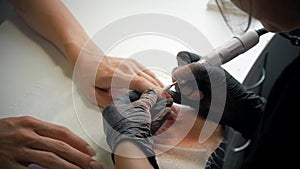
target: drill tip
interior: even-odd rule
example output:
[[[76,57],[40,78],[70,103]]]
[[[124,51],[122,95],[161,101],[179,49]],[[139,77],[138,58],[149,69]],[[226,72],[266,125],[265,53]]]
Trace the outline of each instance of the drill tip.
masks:
[[[173,82],[172,84],[168,85],[166,85],[163,89],[163,91],[169,90],[171,87],[177,84],[177,81]]]

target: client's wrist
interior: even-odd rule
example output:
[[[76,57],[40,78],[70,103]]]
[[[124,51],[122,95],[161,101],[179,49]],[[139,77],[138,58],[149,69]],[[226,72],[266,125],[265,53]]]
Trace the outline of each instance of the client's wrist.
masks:
[[[66,43],[64,45],[64,51],[63,51],[72,68],[74,68],[77,61],[80,56],[82,58],[80,59],[87,57],[100,57],[98,58],[105,56],[101,49],[97,47],[95,43],[89,40],[90,41],[83,41],[76,43],[72,42]]]
[[[73,43],[68,43],[64,45],[64,53],[66,58],[70,64],[72,68],[74,68],[78,57],[79,57],[81,50],[83,46],[80,46]]]

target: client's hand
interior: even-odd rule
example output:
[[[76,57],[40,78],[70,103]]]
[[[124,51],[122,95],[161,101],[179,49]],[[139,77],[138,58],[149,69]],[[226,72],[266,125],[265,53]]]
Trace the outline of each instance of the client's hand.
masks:
[[[138,62],[132,59],[128,59],[113,57],[106,56],[102,51],[92,44],[89,44],[87,48],[82,49],[74,67],[73,79],[79,87],[80,91],[91,101],[95,104],[97,104],[102,107],[106,106],[112,101],[112,97],[109,92],[112,88],[117,89],[123,88],[137,91],[142,92],[150,88],[154,88],[159,89],[163,87],[163,85],[156,76],[155,74],[148,70]]]
[[[220,123],[228,125],[239,131],[246,137],[251,137],[257,125],[262,113],[264,103],[264,99],[254,94],[253,92],[249,91],[235,79],[225,70],[220,67],[206,65],[195,62],[201,59],[198,55],[187,52],[180,52],[177,57],[179,67],[173,71],[173,78],[179,82],[177,90],[182,94],[182,103],[193,107],[199,111],[200,116],[207,117],[209,111],[216,113],[223,113],[221,119]]]
[[[82,139],[66,128],[64,127],[48,123],[29,117],[16,117],[14,118],[6,118],[0,119],[0,154],[1,168],[10,169],[27,169],[27,166],[31,164],[37,164],[48,169],[79,169],[84,168],[101,169],[101,167],[91,158],[97,153],[89,146],[87,142]]]
[[[102,114],[104,122],[104,130],[107,136],[107,142],[111,149],[114,154],[115,150],[118,144],[125,140],[130,141],[134,143],[144,152],[145,156],[140,158],[148,157],[149,162],[153,165],[154,168],[158,168],[155,159],[155,154],[153,148],[153,141],[152,134],[156,132],[167,119],[171,112],[170,106],[172,105],[172,98],[167,98],[159,99],[156,90],[150,89],[141,94],[137,92],[132,92],[117,99],[111,104],[105,108]]]

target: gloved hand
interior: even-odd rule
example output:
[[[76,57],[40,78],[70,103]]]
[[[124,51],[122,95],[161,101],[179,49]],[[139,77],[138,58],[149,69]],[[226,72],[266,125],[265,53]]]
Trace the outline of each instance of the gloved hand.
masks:
[[[107,138],[107,142],[111,149],[113,154],[115,151],[115,149],[120,142],[124,140],[129,140],[134,142],[144,153],[154,168],[158,168],[155,158],[155,154],[153,148],[153,141],[152,136],[162,125],[167,119],[171,112],[170,108],[173,102],[171,97],[169,98],[165,98],[159,99],[156,90],[150,89],[141,94],[134,91],[117,99],[112,103],[104,109],[103,113],[104,129]]]
[[[210,119],[221,124],[228,125],[239,131],[247,138],[251,138],[258,126],[259,121],[261,117],[265,101],[263,98],[256,95],[251,91],[249,91],[226,71],[221,67],[205,65],[196,62],[202,58],[195,54],[187,52],[179,52],[177,58],[179,67],[173,71],[172,75],[174,80],[179,82],[176,89],[179,94],[175,95],[171,91],[170,93],[174,98],[175,102],[181,100],[181,103],[193,107],[200,113],[198,114],[206,118],[209,112],[216,113],[223,113],[219,123],[214,118]],[[177,98],[181,96],[181,99]]]

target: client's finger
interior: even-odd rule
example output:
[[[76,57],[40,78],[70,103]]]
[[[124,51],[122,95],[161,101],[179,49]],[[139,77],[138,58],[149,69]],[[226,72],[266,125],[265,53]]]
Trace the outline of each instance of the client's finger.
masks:
[[[147,70],[144,70],[145,73],[151,77],[152,77],[152,81],[153,80],[158,84],[159,84],[160,87],[164,87],[164,85],[158,78],[154,73],[149,70],[145,69]]]
[[[100,89],[95,89],[95,95],[98,106],[99,106],[103,108],[110,104],[112,101],[113,100],[111,95],[105,91]]]
[[[138,91],[139,92],[143,92],[147,90],[148,89],[152,88],[156,89],[160,89],[160,87],[148,81],[144,78],[140,76],[136,76],[131,80],[130,84],[129,89]]]
[[[158,81],[151,76],[145,72],[139,72],[138,75],[139,76],[143,78],[145,78],[145,80],[149,81],[151,83],[156,86],[157,86],[157,88],[161,87],[161,84],[158,82],[156,82]]]

